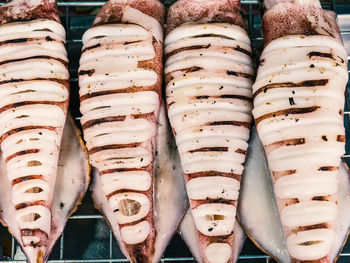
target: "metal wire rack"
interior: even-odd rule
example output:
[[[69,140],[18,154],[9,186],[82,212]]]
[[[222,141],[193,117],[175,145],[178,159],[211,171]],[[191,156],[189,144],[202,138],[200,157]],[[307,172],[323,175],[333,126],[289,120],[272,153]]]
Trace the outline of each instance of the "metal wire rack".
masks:
[[[93,208],[90,193],[87,193],[80,208],[69,220],[65,230],[55,246],[50,257],[49,263],[90,263],[97,263],[128,262],[119,249],[111,231],[100,214]],[[78,108],[79,103],[78,96],[77,70],[81,47],[81,36],[90,25],[99,7],[103,5],[105,1],[92,1],[58,1],[61,18],[67,33],[67,46],[70,60],[71,92],[70,111],[78,122],[80,115]],[[245,16],[248,22],[250,34],[255,54],[258,55],[262,46],[261,25],[261,7],[258,0],[241,0]],[[350,0],[333,0],[322,3],[324,8],[333,10],[337,12],[343,38],[349,54],[350,54]],[[0,262],[15,262],[19,263],[26,262],[14,238],[9,235],[6,228],[0,226]],[[168,247],[161,262],[165,263],[178,262],[195,262],[191,256],[191,254],[179,236],[175,235],[171,243]],[[273,262],[270,256],[266,255],[257,248],[248,238],[244,245],[239,261],[252,263],[265,262]],[[347,99],[345,110],[345,123],[348,141],[350,137],[349,113],[350,84],[349,82],[346,93]],[[345,246],[338,262],[350,262],[350,240]],[[350,145],[347,140],[345,158],[350,161]],[[163,0],[165,5],[169,6],[175,0]],[[0,1],[1,6],[6,1]]]

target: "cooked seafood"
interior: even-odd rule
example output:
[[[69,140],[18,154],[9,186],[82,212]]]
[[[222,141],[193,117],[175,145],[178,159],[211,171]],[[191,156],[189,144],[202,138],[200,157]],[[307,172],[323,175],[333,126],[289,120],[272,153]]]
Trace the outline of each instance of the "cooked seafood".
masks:
[[[193,0],[189,1],[181,0],[170,7],[168,15],[167,25],[168,33],[165,40],[165,54],[166,58],[165,69],[166,95],[168,114],[175,137],[183,168],[187,191],[191,207],[201,253],[201,261],[206,263],[233,262],[234,232],[237,200],[245,155],[248,146],[249,130],[251,119],[251,87],[254,74],[251,58],[250,40],[245,30],[244,22],[240,14],[240,2],[228,0],[205,1]]]
[[[240,199],[237,210],[238,217],[241,224],[247,234],[257,246],[270,255],[279,262],[290,262],[291,260],[287,250],[286,244],[283,233],[283,229],[279,218],[278,209],[274,199],[272,185],[268,166],[263,147],[258,136],[256,129],[253,126],[250,138],[246,164],[241,184]],[[350,207],[350,179],[348,170],[342,161],[339,170],[339,181],[337,195],[338,216],[337,214],[335,235],[330,254],[330,262],[335,261],[344,245],[348,235],[350,227],[350,210],[347,208]]]
[[[264,146],[272,176],[275,194],[284,231],[288,251],[293,261],[308,261],[327,262],[331,261],[331,250],[336,234],[336,222],[338,211],[337,199],[340,158],[344,154],[345,134],[343,123],[344,91],[348,79],[347,64],[347,55],[342,43],[335,17],[332,12],[322,10],[318,1],[309,1],[305,3],[292,3],[284,2],[273,5],[266,0],[268,10],[263,17],[264,27],[265,47],[260,59],[260,64],[256,82],[253,87],[254,108],[253,113],[259,136]]]
[[[170,130],[168,126],[164,107],[162,107],[160,112],[159,121],[159,125],[157,137],[157,152],[159,153],[156,159],[155,182],[155,220],[156,236],[152,263],[158,263],[165,249],[178,227],[181,220],[188,209],[188,205],[180,161],[176,150],[176,146]],[[116,218],[106,196],[101,189],[101,178],[96,168],[94,169],[93,194],[93,198],[96,206],[104,215],[108,221],[117,239],[121,249],[126,253],[125,248],[120,237],[120,232]]]
[[[11,184],[11,194],[10,203],[14,208],[14,218],[12,224],[16,224],[19,232],[17,236],[30,262],[41,262],[46,255],[51,238],[52,212],[52,205],[62,133],[66,118],[69,93],[69,84],[68,61],[65,46],[65,31],[58,18],[55,1],[50,0],[38,1],[29,1],[17,0],[0,7],[0,120],[0,140],[2,156],[6,164],[7,177]]]
[[[64,229],[66,223],[71,214],[75,211],[77,207],[80,203],[87,189],[89,182],[90,167],[88,161],[88,155],[83,142],[80,137],[80,132],[71,118],[67,118],[63,133],[59,156],[56,182],[54,190],[51,208],[51,225],[50,236],[45,254],[42,261],[46,262],[54,245]],[[6,176],[6,165],[3,158],[0,158],[0,217],[3,224],[7,225],[11,233],[25,252],[24,246],[20,230],[14,222],[16,221],[15,207],[7,205],[11,202],[12,195],[11,192],[11,183]],[[34,262],[40,262],[40,260]]]
[[[179,227],[179,233],[189,248],[193,256],[198,263],[202,263],[201,251],[198,242],[197,228],[196,227],[191,213],[191,209],[189,209],[182,221]],[[237,261],[245,240],[246,238],[245,234],[239,223],[236,219],[234,227],[234,232],[232,248],[232,261],[235,262]]]
[[[286,246],[284,238],[283,231],[278,212],[278,208],[273,195],[273,187],[265,154],[264,149],[258,136],[256,126],[252,126],[247,155],[247,159],[245,165],[245,169],[241,181],[240,198],[237,209],[237,217],[248,237],[261,249],[266,253],[270,255],[279,262],[284,263],[290,262],[290,258]]]
[[[112,213],[106,216],[112,224],[115,234],[126,256],[133,262],[152,262],[155,251],[156,233],[154,203],[154,178],[157,125],[161,101],[163,25],[164,7],[158,0],[133,0],[123,1],[113,0],[107,2],[102,8],[96,18],[92,27],[83,36],[83,52],[80,60],[79,77],[81,109],[82,116],[81,122],[87,147],[89,151],[91,164],[96,168],[99,174],[100,185],[96,191],[102,191],[107,198]],[[102,207],[103,212],[108,208]]]

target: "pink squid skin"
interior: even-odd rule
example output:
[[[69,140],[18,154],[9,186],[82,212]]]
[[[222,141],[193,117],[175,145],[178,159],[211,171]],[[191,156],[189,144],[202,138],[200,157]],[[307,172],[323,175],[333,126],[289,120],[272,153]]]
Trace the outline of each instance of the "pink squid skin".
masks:
[[[60,23],[60,19],[58,15],[57,8],[55,0],[42,0],[39,6],[37,2],[31,3],[34,1],[13,0],[11,3],[6,5],[6,7],[2,7],[1,10],[0,21],[0,25],[7,23],[22,21],[27,21],[35,19],[48,19],[53,20]]]
[[[342,40],[336,19],[336,15],[333,11],[323,10],[313,5],[308,5],[304,6],[287,2],[280,2],[265,12],[263,19],[263,24],[264,46],[266,46],[273,40],[288,35],[311,35],[326,34],[322,33],[318,30],[320,26],[320,19],[324,20],[326,22],[322,26],[327,35],[331,36],[340,41]]]
[[[207,1],[199,0],[179,0],[170,7],[167,18],[167,23],[166,32],[168,33],[174,29],[182,24],[190,22],[203,22],[203,23],[207,22],[228,23],[240,26],[244,29],[246,29],[246,25],[240,13],[241,6],[240,1],[236,0],[226,0],[222,1],[218,0]]]

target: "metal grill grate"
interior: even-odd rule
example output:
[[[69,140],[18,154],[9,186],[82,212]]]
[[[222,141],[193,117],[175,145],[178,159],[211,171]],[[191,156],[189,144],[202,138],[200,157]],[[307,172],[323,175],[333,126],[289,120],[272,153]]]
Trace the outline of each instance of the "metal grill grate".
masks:
[[[87,193],[82,205],[70,219],[63,234],[53,249],[49,262],[56,263],[98,262],[102,263],[113,262],[129,262],[122,254],[118,247],[111,231],[100,214],[93,208],[90,193]],[[78,94],[77,71],[81,47],[81,36],[91,24],[98,7],[102,6],[106,1],[58,1],[61,18],[67,33],[67,45],[70,62],[71,86],[71,94],[70,109],[78,124],[80,118]],[[258,0],[241,0],[246,18],[248,22],[250,34],[255,54],[259,54],[262,46],[260,7]],[[346,0],[341,1],[333,0],[323,3],[323,7],[337,12],[342,33],[349,55],[350,53],[350,3]],[[6,228],[0,226],[0,243],[4,247],[0,253],[0,262],[26,262],[24,256],[18,247],[14,238],[8,234]],[[178,236],[175,236],[167,249],[161,262],[195,262],[187,248]],[[239,261],[248,263],[269,262],[273,261],[270,257],[259,250],[251,241],[247,240],[243,248]],[[350,240],[345,246],[338,262],[350,262]],[[348,140],[350,130],[348,117],[350,112],[348,107],[349,103],[347,99],[345,111],[345,123]],[[345,159],[350,162],[350,153],[349,142],[347,142]],[[162,0],[166,6],[170,5],[175,0]],[[350,83],[348,83],[346,95],[350,98]],[[88,11],[92,15],[85,15]],[[0,5],[5,2],[0,1]]]

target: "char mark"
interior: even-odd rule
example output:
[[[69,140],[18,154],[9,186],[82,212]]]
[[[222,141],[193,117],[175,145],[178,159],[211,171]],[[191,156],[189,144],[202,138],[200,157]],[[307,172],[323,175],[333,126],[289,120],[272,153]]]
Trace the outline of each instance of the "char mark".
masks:
[[[266,146],[266,147],[268,150],[269,151],[273,149],[274,149],[286,146],[293,146],[305,144],[305,138],[294,138],[296,139],[292,139],[284,140],[272,143]]]
[[[117,122],[124,121],[126,118],[125,114],[124,116],[114,116],[108,117],[92,120],[90,120],[84,123],[82,126],[83,129],[86,129],[99,124],[110,122]]]
[[[108,145],[97,147],[95,147],[90,150],[89,149],[89,154],[93,154],[100,151],[107,150],[116,149],[129,148],[133,148],[137,147],[141,145],[141,143],[131,143],[129,144],[116,144]]]
[[[136,40],[134,41],[126,41],[122,44],[124,45],[128,45],[130,44],[139,43],[143,41],[141,40]]]
[[[339,170],[339,167],[337,166],[323,166],[318,169],[320,171],[335,171]]]
[[[342,57],[338,56],[337,56],[341,61],[341,63],[344,63],[344,59]]]
[[[198,100],[203,99],[207,99],[211,96],[201,95],[203,96],[196,96],[195,99],[200,99]]]
[[[235,179],[239,181],[240,181],[241,175],[242,174],[235,174],[234,172],[230,173],[221,172],[217,171],[206,171],[204,172],[199,172],[187,174],[185,174],[186,177],[186,181],[199,177],[217,176],[228,177]]]
[[[41,29],[37,29],[32,31],[37,31],[48,32],[52,32],[53,34],[53,31],[48,28],[45,28]]]
[[[0,143],[5,139],[10,136],[16,133],[27,130],[40,129],[45,129],[55,131],[56,129],[56,127],[50,126],[23,126],[25,127],[16,128],[11,130],[7,132],[2,135],[1,135],[0,139]]]
[[[17,39],[13,39],[2,41],[0,42],[0,46],[3,45],[15,43],[23,43],[28,41],[30,39],[26,38],[19,38]]]
[[[100,47],[101,45],[102,44],[98,43],[94,45],[86,48],[81,52],[84,53],[86,51],[94,49]]]
[[[247,50],[242,48],[238,45],[238,46],[235,47],[234,50],[241,52],[249,56],[250,57],[252,57],[252,53],[251,52]]]
[[[298,204],[300,202],[298,198],[288,198],[286,202],[285,201],[285,206],[290,206],[291,205]]]
[[[197,100],[204,99],[215,98],[232,99],[238,99],[248,101],[250,102],[251,100],[251,98],[245,96],[237,95],[233,95],[230,94],[226,95],[212,96],[204,95],[192,97],[192,99],[199,99]]]
[[[154,112],[152,112],[150,113],[133,114],[130,116],[134,119],[146,119],[150,120],[155,121],[155,117]]]
[[[253,99],[259,94],[262,92],[266,94],[267,90],[277,88],[291,88],[306,87],[325,86],[330,81],[327,79],[320,79],[318,80],[309,80],[298,82],[290,82],[274,83],[266,85],[258,89],[253,95]]]
[[[255,119],[256,126],[257,125],[262,121],[269,118],[280,116],[285,115],[283,116],[287,116],[290,114],[304,114],[313,112],[317,110],[321,106],[311,106],[313,107],[297,108],[291,108],[278,111],[266,114],[259,117]]]
[[[29,150],[25,150],[17,152],[11,155],[6,158],[5,162],[7,162],[12,159],[16,157],[21,156],[28,154],[37,153],[41,150],[38,149],[27,149]]]
[[[49,42],[54,41],[61,43],[64,45],[66,44],[64,42],[53,39],[49,36],[44,37],[46,38],[23,38],[13,39],[2,41],[0,42],[0,46],[8,44],[24,43],[27,42],[35,41],[44,39]]]
[[[211,44],[207,44],[209,45],[195,45],[187,47],[183,47],[172,51],[166,54],[165,57],[166,60],[170,57],[177,54],[181,52],[192,50],[207,49],[211,47]],[[232,49],[241,52],[251,57],[252,55],[252,53],[247,50],[246,50],[242,48],[239,45],[235,47],[225,47],[223,48]]]
[[[191,38],[195,38],[210,37],[215,37],[231,40],[236,40],[233,38],[229,37],[225,35],[215,34],[202,34],[194,36]],[[209,45],[210,47],[210,44]]]
[[[247,78],[247,79],[254,80],[254,76],[250,75],[246,73],[236,72],[227,70],[229,71],[225,72],[228,74],[226,75],[233,76]]]
[[[237,95],[222,95],[219,97],[223,98],[236,99],[237,99],[249,101],[251,101],[251,98],[245,96]]]
[[[144,86],[140,87],[132,86],[130,87],[121,89],[113,90],[109,90],[97,92],[88,93],[80,97],[80,101],[83,101],[87,99],[99,96],[122,93],[132,93],[144,91],[154,91],[154,86]]]
[[[329,201],[330,200],[330,196],[328,195],[326,196],[316,196],[312,198],[312,200],[317,201]]]
[[[337,141],[340,142],[345,142],[345,135],[337,135]]]
[[[15,109],[19,107],[30,105],[40,104],[47,105],[55,105],[61,107],[64,105],[64,102],[45,101],[44,101],[21,101],[23,102],[19,102],[7,105],[1,108],[0,109],[0,113],[1,113],[7,110],[12,109],[14,110]]]
[[[204,148],[194,149],[196,150],[192,150],[188,151],[191,153],[200,152],[228,152],[228,147],[202,147]]]
[[[169,72],[166,74],[165,75],[165,82],[168,83],[172,80],[174,79],[173,74],[174,72],[178,72],[182,74],[183,77],[186,77],[188,73],[192,73],[198,71],[199,71],[204,68],[194,66],[192,67],[176,69],[173,71]]]
[[[212,45],[210,44],[206,45],[196,45],[192,46],[184,47],[174,50],[170,52],[165,55],[165,59],[167,59],[172,56],[181,52],[193,50],[203,49],[207,49]]]
[[[276,179],[277,179],[284,176],[291,175],[296,173],[296,170],[286,170],[282,171],[272,171],[272,173],[275,178]]]
[[[171,105],[175,104],[175,101],[171,101],[173,102],[167,103],[167,107],[168,109]]]
[[[138,168],[119,168],[104,170],[99,172],[99,174],[100,176],[106,174],[121,172],[134,171],[150,171],[148,172],[152,173],[152,164],[150,164],[150,165]]]
[[[289,97],[289,103],[291,106],[296,105],[296,104],[293,97]]]
[[[50,59],[55,60],[59,62],[65,66],[67,69],[68,67],[68,63],[63,60],[62,59],[49,56],[45,56],[44,55],[40,56],[34,56],[23,58],[17,59],[7,60],[0,62],[0,66],[2,65],[11,63],[24,61],[34,59]]]
[[[101,47],[102,46],[101,43],[98,43],[94,45],[83,49],[82,52],[83,53],[90,50]],[[123,45],[127,45],[131,44],[138,43],[142,42],[142,40],[136,40],[134,41],[127,41],[123,42]],[[101,36],[100,38],[102,38]]]
[[[43,206],[47,207],[47,205],[45,201],[43,200],[37,200],[39,201],[29,202],[24,202],[16,205],[15,208],[17,210],[23,209],[30,206]]]
[[[231,200],[223,198],[212,198],[206,197],[208,198],[198,200],[196,199],[190,199],[190,201],[192,209],[194,209],[201,205],[206,204],[225,204],[235,206],[237,206],[237,200]],[[211,232],[210,230],[209,232]]]
[[[317,224],[305,226],[298,227],[295,231],[298,233],[299,232],[310,230],[316,229],[320,229],[329,228],[329,225],[326,223],[319,223],[321,224]],[[310,245],[312,244],[305,244],[305,246]]]
[[[196,66],[194,66],[192,67],[187,68],[183,69],[180,69],[180,70],[185,72],[186,73],[194,72],[199,71],[204,68]]]
[[[230,125],[235,126],[242,126],[248,129],[250,129],[250,123],[237,121],[214,121],[216,122],[211,122],[206,124],[206,125],[211,126]]]
[[[14,83],[28,81],[50,81],[58,83],[67,87],[69,87],[69,82],[68,80],[53,78],[34,78],[32,79],[14,79],[2,81],[0,81],[0,85],[11,83]]]
[[[242,149],[238,149],[234,152],[241,154],[244,154],[245,155],[247,151]]]
[[[41,175],[31,175],[27,176],[21,177],[15,179],[12,181],[12,185],[15,185],[22,182],[30,180],[39,179],[43,179],[43,176]]]
[[[115,195],[129,192],[140,193],[144,193],[142,194],[148,195],[149,191],[150,190],[142,191],[137,190],[130,188],[122,188],[124,189],[119,189],[107,195],[106,196],[108,200]],[[143,221],[142,218],[137,221],[132,222],[131,224],[135,224],[141,221]],[[125,223],[127,224],[119,224],[122,225],[130,225],[130,223]],[[117,209],[112,212],[117,212],[120,210],[118,209]]]
[[[95,73],[95,69],[91,69],[89,70],[80,70],[78,73],[79,77],[80,76],[86,75],[91,76]]]
[[[310,58],[315,56],[319,57],[322,57],[334,59],[331,53],[325,53],[313,51],[311,52],[310,52],[306,55]]]

